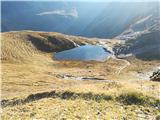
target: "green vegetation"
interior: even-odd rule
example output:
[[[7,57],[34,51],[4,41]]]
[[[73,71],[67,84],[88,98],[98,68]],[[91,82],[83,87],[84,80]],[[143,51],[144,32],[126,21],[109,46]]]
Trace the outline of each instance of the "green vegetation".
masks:
[[[158,107],[156,108],[160,109],[160,100],[157,99],[149,96],[144,95],[141,93],[134,92],[124,93],[121,94],[117,97],[109,95],[103,94],[93,94],[92,92],[84,93],[77,93],[69,91],[60,92],[52,91],[50,92],[45,92],[34,94],[32,94],[27,97],[23,99],[18,99],[6,100],[2,100],[2,107],[10,106],[21,105],[32,102],[38,100],[46,98],[59,98],[63,100],[63,99],[68,100],[82,99],[85,100],[92,100],[98,102],[111,100],[113,101],[117,101],[124,104],[125,105],[138,105],[147,106]]]
[[[129,105],[135,104],[136,105],[142,105],[151,106],[158,107],[160,110],[160,100],[156,99],[155,98],[144,95],[141,93],[131,92],[133,93],[125,93],[119,96],[117,99],[118,100],[124,104]]]

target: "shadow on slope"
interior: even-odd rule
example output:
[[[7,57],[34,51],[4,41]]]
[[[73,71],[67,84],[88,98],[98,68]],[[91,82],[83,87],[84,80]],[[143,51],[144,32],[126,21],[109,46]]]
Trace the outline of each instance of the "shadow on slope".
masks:
[[[142,35],[142,36],[133,41],[133,42],[130,48],[130,52],[134,54],[137,58],[144,60],[160,60],[160,31],[156,31],[151,33],[150,33]]]
[[[135,93],[137,92],[132,93],[128,93],[120,94],[120,95],[116,97],[110,96],[112,95],[100,94],[93,94],[92,92],[84,93],[77,93],[69,91],[55,92],[57,91],[53,91],[49,92],[44,92],[40,93],[32,94],[23,99],[16,99],[6,100],[2,100],[1,103],[2,108],[9,106],[13,106],[26,104],[31,102],[46,98],[58,98],[66,100],[72,100],[79,99],[88,100],[86,101],[92,100],[98,102],[105,101],[114,100],[121,103],[125,105],[138,105],[149,106],[158,107],[156,108],[160,109],[160,100],[157,99],[149,96],[146,96],[141,93]]]
[[[125,55],[129,54],[128,55],[132,54],[133,55],[137,58],[142,60],[149,61],[156,60],[160,60],[160,31],[158,30],[156,31],[150,32],[143,34],[135,39],[126,40],[125,44],[123,43],[124,44],[119,44],[117,45],[113,48],[116,56],[121,57],[121,55]]]

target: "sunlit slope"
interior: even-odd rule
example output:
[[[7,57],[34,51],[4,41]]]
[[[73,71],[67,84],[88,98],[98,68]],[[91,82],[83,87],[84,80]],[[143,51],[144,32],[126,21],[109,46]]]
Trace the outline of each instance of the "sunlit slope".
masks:
[[[2,38],[1,42],[2,46],[2,53],[1,57],[2,61],[24,61],[33,57],[37,55],[37,54],[46,53],[51,53],[65,50],[70,49],[76,47],[80,45],[83,45],[87,43],[91,43],[91,44],[93,43],[87,40],[87,39],[71,36],[64,35],[59,33],[51,33],[27,31],[20,31],[18,32],[10,32],[2,33]]]
[[[1,52],[2,50],[1,54],[2,54],[1,56],[2,62],[7,61],[9,62],[14,61],[21,61],[28,60],[28,58],[34,56],[37,52],[36,48],[33,45],[30,41],[26,41],[23,39],[27,39],[22,34],[10,33],[2,33],[1,46]]]

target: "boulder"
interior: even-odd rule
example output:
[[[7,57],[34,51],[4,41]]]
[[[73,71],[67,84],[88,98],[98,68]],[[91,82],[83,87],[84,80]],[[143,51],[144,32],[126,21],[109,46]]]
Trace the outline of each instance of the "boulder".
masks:
[[[153,73],[150,77],[151,82],[152,81],[156,81],[160,82],[160,69],[156,70],[158,71],[153,72]]]

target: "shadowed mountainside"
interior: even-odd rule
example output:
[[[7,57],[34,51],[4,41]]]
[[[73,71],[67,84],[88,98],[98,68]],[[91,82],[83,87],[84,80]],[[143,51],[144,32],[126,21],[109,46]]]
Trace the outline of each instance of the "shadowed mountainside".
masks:
[[[160,31],[158,30],[156,31],[150,32],[143,34],[135,39],[126,40],[124,44],[119,45],[115,46],[115,48],[114,49],[117,55],[126,54],[124,55],[128,54],[131,54],[135,56],[136,58],[144,60],[159,60],[160,58],[160,39],[159,41],[160,35]]]
[[[151,15],[156,11],[159,13],[159,5],[158,1],[156,2],[131,2],[133,1],[127,2],[90,2],[92,1],[84,2],[66,2],[66,4],[63,2],[55,2],[51,1],[49,2],[41,1],[37,2],[31,1],[3,1],[2,4],[2,31],[10,31],[27,30],[54,31],[67,34],[78,35],[87,37],[110,38],[116,37],[117,36],[128,29],[128,27],[141,19]],[[75,14],[72,12],[73,16],[66,16],[62,14],[46,14],[48,15],[42,14],[39,13],[51,12],[51,13],[55,11],[60,9],[59,12],[69,10],[74,7]],[[19,16],[21,17],[17,17],[17,13]],[[139,24],[138,26],[144,26]]]

